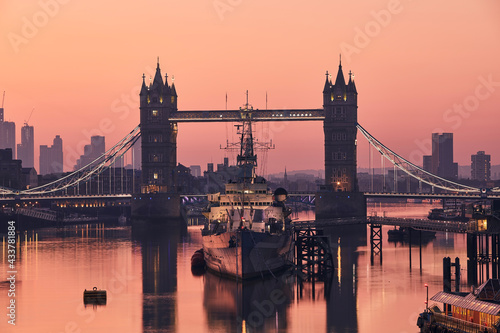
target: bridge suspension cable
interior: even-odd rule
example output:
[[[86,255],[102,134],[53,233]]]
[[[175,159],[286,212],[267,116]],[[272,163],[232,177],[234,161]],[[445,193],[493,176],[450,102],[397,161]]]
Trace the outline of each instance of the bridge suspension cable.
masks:
[[[393,164],[393,165],[419,181],[444,190],[456,192],[480,192],[481,189],[461,184],[438,176],[427,171],[403,158],[384,145],[374,137],[360,125],[356,124],[358,129],[373,147],[377,149],[380,153],[383,156]]]
[[[93,178],[107,170],[131,148],[141,135],[140,126],[138,125],[122,139],[102,155],[86,165],[71,173],[57,180],[40,186],[24,190],[17,190],[5,188],[0,188],[0,194],[7,195],[41,195],[60,191],[70,187],[76,186],[81,182],[83,182]]]

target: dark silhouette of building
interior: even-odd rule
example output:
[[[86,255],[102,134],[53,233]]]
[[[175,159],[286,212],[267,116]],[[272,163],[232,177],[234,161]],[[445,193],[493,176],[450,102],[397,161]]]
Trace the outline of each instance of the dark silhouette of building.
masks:
[[[0,149],[4,149],[9,148],[12,150],[13,158],[15,158],[16,141],[15,130],[15,122],[8,122],[4,121],[4,109],[0,107]]]
[[[34,188],[34,187],[38,186],[38,176],[36,171],[34,167],[29,167],[27,168],[22,168],[21,173],[21,187],[24,189]]]
[[[349,80],[346,85],[341,64],[340,62],[336,79],[334,85],[330,79],[327,72],[326,80],[323,92],[323,103],[325,114],[324,126],[325,146],[325,181],[327,186],[332,186],[335,191],[357,192],[358,188],[356,172],[357,172],[356,138],[357,132],[357,90],[351,72],[349,72]]]
[[[42,175],[54,173],[63,173],[63,153],[62,140],[58,134],[53,140],[52,146],[42,145],[40,146],[39,167],[40,174]]]
[[[424,170],[432,173],[432,155],[424,155],[423,158],[423,168]]]
[[[34,126],[29,126],[26,122],[25,124],[21,129],[21,143],[17,145],[17,155],[18,159],[22,160],[22,166],[30,168],[34,167]]]
[[[199,183],[197,179],[192,175],[192,170],[189,168],[179,163],[175,169],[176,175],[177,185],[177,189],[179,193],[194,193],[194,190],[199,187]]]
[[[137,170],[141,170],[141,166],[142,162],[141,159],[142,155],[142,151],[141,147],[142,143],[142,139],[140,136],[132,147],[131,152],[132,164],[132,168]]]
[[[453,162],[453,133],[432,133],[432,155],[427,155],[423,156],[424,171],[425,170],[446,179],[458,179],[458,164]]]
[[[84,154],[78,159],[76,164],[74,168],[76,170],[90,163],[98,158],[104,154],[105,150],[105,136],[92,136],[90,145],[84,145]]]
[[[201,166],[197,165],[191,165],[189,168],[193,177],[200,177],[201,175]]]
[[[22,164],[21,160],[14,160],[12,157],[12,148],[7,148],[5,149],[0,149],[0,186],[17,189],[20,189],[22,186],[22,180],[21,182],[22,174]]]
[[[478,151],[476,155],[471,155],[471,179],[474,180],[485,181],[489,181],[491,177],[491,163],[490,165],[491,156],[486,154],[485,155],[485,151]]]
[[[203,172],[204,178],[204,187],[203,192],[208,193],[225,192],[225,184],[237,177],[239,170],[238,166],[230,166],[227,159],[227,167],[225,162],[222,164],[217,164],[217,169],[218,170],[214,171],[213,163],[207,163],[207,171]]]

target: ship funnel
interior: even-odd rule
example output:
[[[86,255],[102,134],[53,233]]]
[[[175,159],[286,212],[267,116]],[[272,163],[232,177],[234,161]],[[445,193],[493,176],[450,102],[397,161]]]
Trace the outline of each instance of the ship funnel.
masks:
[[[288,193],[287,192],[285,189],[280,187],[275,190],[274,194],[276,201],[281,202],[285,201],[287,198]]]

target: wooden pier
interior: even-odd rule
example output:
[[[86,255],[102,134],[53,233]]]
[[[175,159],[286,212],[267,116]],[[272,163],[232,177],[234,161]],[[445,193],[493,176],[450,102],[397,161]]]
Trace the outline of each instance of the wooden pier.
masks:
[[[445,232],[466,233],[470,228],[468,222],[453,221],[435,220],[423,219],[405,218],[383,217],[371,216],[367,218],[367,222],[365,223],[372,224],[389,225],[405,227],[410,227],[417,230],[420,229],[420,230],[439,231]]]

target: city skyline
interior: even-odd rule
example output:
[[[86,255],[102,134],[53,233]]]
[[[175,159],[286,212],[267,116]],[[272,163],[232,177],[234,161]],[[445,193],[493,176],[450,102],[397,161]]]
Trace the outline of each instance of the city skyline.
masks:
[[[284,6],[262,2],[244,3],[217,1],[194,7],[184,4],[157,3],[154,10],[135,4],[101,4],[97,12],[94,4],[53,0],[44,2],[31,1],[21,6],[12,0],[0,4],[3,16],[0,27],[3,36],[0,90],[5,90],[5,120],[17,122],[19,128],[35,106],[30,125],[36,127],[35,161],[40,144],[48,144],[57,133],[64,138],[65,172],[70,170],[93,135],[105,135],[109,145],[116,142],[139,123],[139,91],[143,73],[152,78],[158,55],[170,82],[175,77],[180,110],[221,109],[230,109],[236,109],[245,102],[244,91],[249,89],[251,104],[260,109],[269,108],[321,108],[324,72],[336,73],[340,53],[345,74],[352,69],[358,90],[358,120],[368,131],[393,150],[413,162],[422,165],[422,156],[430,154],[430,134],[436,132],[454,132],[455,160],[460,165],[470,165],[470,156],[478,151],[489,151],[492,165],[500,163],[495,144],[500,137],[494,122],[500,99],[500,70],[497,64],[500,48],[494,41],[500,37],[500,24],[496,18],[500,10],[500,4],[492,1],[457,6],[451,1],[431,5],[423,2],[374,1],[369,4],[308,4],[304,11],[304,5],[294,1]],[[323,131],[321,122],[258,124],[257,131],[269,133],[277,148],[268,154],[268,173],[289,169],[324,169]],[[210,161],[217,163],[226,155],[217,148],[236,136],[230,124],[179,124],[178,162],[187,165],[204,165]],[[358,136],[358,167],[368,167],[368,143]],[[164,28],[150,29],[157,22],[170,22]],[[85,17],[93,17],[92,27],[87,24]]]

